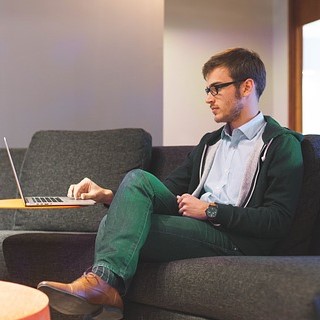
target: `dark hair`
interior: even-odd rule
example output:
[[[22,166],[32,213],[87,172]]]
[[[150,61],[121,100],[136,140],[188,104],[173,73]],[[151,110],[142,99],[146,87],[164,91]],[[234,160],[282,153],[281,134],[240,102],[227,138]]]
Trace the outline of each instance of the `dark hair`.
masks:
[[[233,80],[244,80],[250,78],[254,80],[256,88],[256,92],[258,99],[259,99],[264,90],[266,83],[266,72],[264,64],[261,60],[258,54],[253,51],[242,48],[231,48],[233,49],[228,49],[213,56],[204,64],[202,71],[204,78],[208,76],[210,72],[219,67],[223,67],[228,69]]]

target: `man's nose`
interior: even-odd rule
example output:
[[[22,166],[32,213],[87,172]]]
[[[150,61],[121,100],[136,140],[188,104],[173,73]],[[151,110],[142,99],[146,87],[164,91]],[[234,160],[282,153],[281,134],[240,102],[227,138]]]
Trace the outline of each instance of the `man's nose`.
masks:
[[[211,104],[213,102],[214,98],[214,96],[209,92],[206,97],[205,101],[207,104]]]

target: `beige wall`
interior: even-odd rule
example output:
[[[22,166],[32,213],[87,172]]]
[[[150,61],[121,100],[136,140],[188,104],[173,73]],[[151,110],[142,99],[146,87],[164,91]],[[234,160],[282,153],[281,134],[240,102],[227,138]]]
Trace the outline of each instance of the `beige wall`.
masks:
[[[266,114],[275,116],[282,124],[287,125],[287,97],[288,93],[287,74],[287,1],[271,0],[226,0],[222,1],[200,0],[165,0],[164,60],[164,145],[196,144],[204,133],[219,127],[214,121],[208,107],[204,104],[205,95],[204,90],[205,84],[201,74],[202,65],[214,53],[227,48],[240,46],[250,48],[258,52],[265,63],[267,71],[267,87],[261,99],[261,110]]]
[[[162,77],[163,31],[163,0],[0,0],[0,137],[6,135],[11,146],[27,146],[34,131],[44,129],[92,130],[125,127],[143,127],[151,133],[155,144],[161,144],[163,131],[162,108],[163,81]]]
[[[222,1],[202,0],[35,0],[0,0],[0,138],[5,135],[12,147],[27,146],[35,130],[47,129],[91,130],[124,127],[143,127],[153,135],[153,145],[196,144],[205,131],[212,131],[216,126],[204,101],[204,82],[201,75],[201,66],[213,53],[231,46],[246,46],[258,51],[266,64],[268,73],[268,86],[261,102],[262,112],[276,116],[286,126],[287,116],[287,0],[226,0]]]

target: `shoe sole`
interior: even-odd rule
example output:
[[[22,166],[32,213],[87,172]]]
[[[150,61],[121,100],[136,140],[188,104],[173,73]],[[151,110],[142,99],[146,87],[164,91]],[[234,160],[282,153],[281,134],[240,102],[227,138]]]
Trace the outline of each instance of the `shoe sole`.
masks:
[[[98,314],[103,312],[102,305],[92,304],[82,298],[63,291],[58,290],[58,289],[46,286],[37,288],[48,296],[49,300],[49,305],[53,308],[61,313],[68,315],[77,315]]]

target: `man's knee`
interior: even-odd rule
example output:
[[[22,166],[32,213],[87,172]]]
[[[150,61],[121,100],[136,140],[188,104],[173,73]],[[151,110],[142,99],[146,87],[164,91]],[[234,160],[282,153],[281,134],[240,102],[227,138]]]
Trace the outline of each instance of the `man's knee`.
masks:
[[[159,182],[157,178],[152,174],[142,169],[133,169],[127,173],[122,183],[127,186],[135,187],[135,186],[139,188],[139,190],[142,186],[145,190],[145,188],[149,188],[153,189],[155,185]]]
[[[125,175],[124,179],[129,181],[133,181],[138,180],[136,181],[141,181],[141,179],[143,179],[147,172],[142,169],[134,169],[130,171]]]
[[[140,169],[134,169],[130,171],[129,171],[124,178],[122,183],[123,183],[126,185],[132,185],[130,186],[137,185],[143,185],[149,183],[149,182],[151,178],[151,174],[148,172],[144,170]]]

